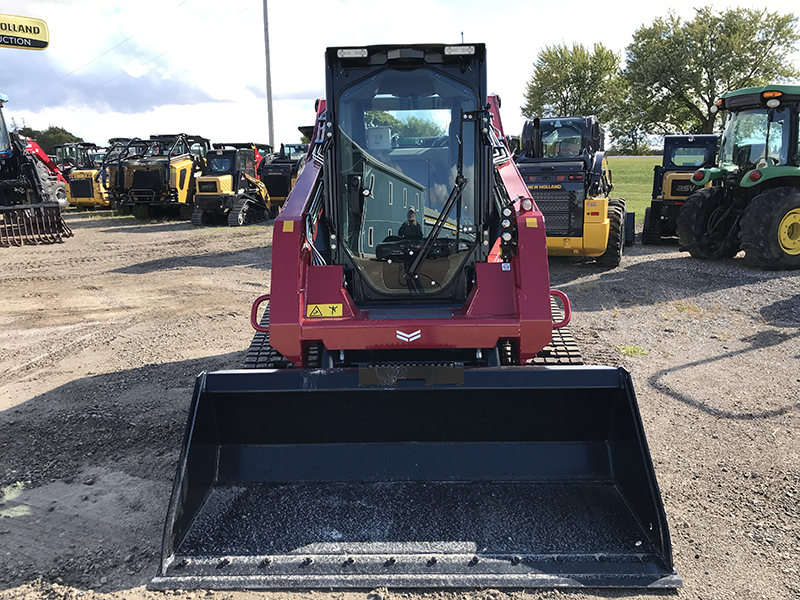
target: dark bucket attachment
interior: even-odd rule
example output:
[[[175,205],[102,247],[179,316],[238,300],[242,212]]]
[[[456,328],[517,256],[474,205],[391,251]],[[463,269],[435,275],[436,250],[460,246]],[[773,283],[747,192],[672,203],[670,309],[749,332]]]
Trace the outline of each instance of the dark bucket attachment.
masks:
[[[227,371],[199,375],[166,522],[160,570],[150,589],[404,588],[549,587],[563,586],[675,588],[683,585],[673,566],[666,520],[628,371],[607,367],[523,367],[451,369],[449,373],[417,367],[400,366],[376,369]]]
[[[19,246],[26,244],[44,244],[61,242],[66,237],[72,237],[73,233],[61,216],[60,208],[57,204],[42,203],[38,204],[0,207],[0,247]]]

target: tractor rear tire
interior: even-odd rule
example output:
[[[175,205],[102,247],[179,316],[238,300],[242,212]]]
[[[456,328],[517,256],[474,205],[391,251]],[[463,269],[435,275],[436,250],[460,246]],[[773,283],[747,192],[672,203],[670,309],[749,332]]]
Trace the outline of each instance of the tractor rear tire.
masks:
[[[696,259],[730,258],[736,255],[739,250],[738,244],[731,247],[724,247],[724,240],[720,240],[718,235],[714,240],[706,235],[709,229],[715,226],[715,221],[720,217],[721,203],[725,192],[723,188],[715,187],[701,189],[690,195],[681,209],[677,218],[677,232],[681,249],[685,248]],[[726,240],[729,232],[725,232]]]
[[[624,202],[622,206],[610,204],[608,210],[608,217],[610,222],[609,231],[606,249],[604,253],[596,258],[596,263],[602,267],[613,268],[619,266],[622,257],[624,245],[624,231],[625,209]]]
[[[754,197],[745,210],[741,222],[739,237],[742,249],[746,252],[745,260],[758,267],[771,270],[800,268],[800,189],[792,187],[781,187],[768,190]]]

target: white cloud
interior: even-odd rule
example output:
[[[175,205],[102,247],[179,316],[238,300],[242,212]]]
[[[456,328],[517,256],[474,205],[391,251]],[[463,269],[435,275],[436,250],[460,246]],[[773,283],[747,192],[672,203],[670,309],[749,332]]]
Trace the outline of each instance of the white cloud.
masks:
[[[132,77],[137,78],[141,77],[147,73],[149,69],[141,64],[137,59],[132,59],[125,65],[124,70],[125,72]]]
[[[49,24],[51,47],[41,52],[0,49],[0,91],[12,97],[6,112],[36,128],[57,124],[90,141],[102,144],[108,137],[185,131],[218,139],[267,141],[266,72],[262,2],[255,0],[139,0],[130,3],[84,0],[79,3],[36,0],[5,0],[3,12],[41,17]],[[671,10],[686,18],[694,17],[694,0],[674,0],[668,4],[637,4],[633,11],[629,2],[612,2],[600,7],[595,1],[575,0],[568,5],[538,0],[508,0],[490,5],[481,0],[306,0],[302,3],[269,0],[269,12],[275,143],[297,141],[297,127],[313,123],[314,100],[324,94],[324,53],[326,46],[462,41],[487,44],[489,91],[502,96],[505,131],[518,134],[524,121],[520,114],[524,91],[538,53],[545,45],[600,42],[622,55],[635,30]],[[30,76],[4,80],[13,71],[5,61],[14,61]],[[740,2],[712,2],[719,11]],[[137,94],[131,93],[130,77],[136,78]],[[161,105],[160,100],[181,101],[181,105]],[[167,79],[174,85],[154,87]]]

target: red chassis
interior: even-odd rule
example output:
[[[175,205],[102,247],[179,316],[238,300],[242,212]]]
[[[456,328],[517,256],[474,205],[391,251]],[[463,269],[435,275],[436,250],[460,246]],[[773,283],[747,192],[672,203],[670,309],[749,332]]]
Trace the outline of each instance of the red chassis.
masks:
[[[342,265],[314,266],[305,230],[305,218],[322,178],[322,164],[314,158],[312,143],[306,165],[273,227],[273,264],[282,266],[272,270],[271,294],[259,297],[252,306],[251,323],[259,331],[269,331],[271,345],[290,361],[302,366],[304,350],[309,344],[322,342],[328,351],[349,350],[492,348],[501,340],[514,340],[519,349],[519,359],[522,365],[550,343],[553,329],[567,325],[571,315],[569,299],[561,291],[550,290],[544,219],[534,202],[528,211],[522,205],[525,199],[533,200],[512,159],[499,166],[499,172],[510,198],[516,198],[514,204],[518,236],[518,252],[510,262],[502,262],[495,250],[488,262],[476,264],[476,282],[463,306],[451,309],[443,318],[408,319],[400,318],[372,318],[373,309],[359,309],[343,285]],[[504,140],[496,96],[488,96],[493,125]],[[550,295],[560,298],[564,307],[564,319],[553,323]],[[269,327],[258,325],[257,308],[267,299],[270,303]],[[325,101],[319,101],[317,127],[323,122],[318,118],[325,111]]]

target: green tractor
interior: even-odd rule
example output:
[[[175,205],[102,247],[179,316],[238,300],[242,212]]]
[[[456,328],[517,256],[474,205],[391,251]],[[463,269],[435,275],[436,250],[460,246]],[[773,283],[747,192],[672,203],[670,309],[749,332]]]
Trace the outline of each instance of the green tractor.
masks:
[[[677,218],[677,232],[683,250],[700,259],[731,258],[744,249],[746,260],[755,266],[767,269],[798,269],[800,263],[800,86],[769,85],[726,92],[717,103],[720,110],[727,110],[728,114],[719,152],[717,166],[696,170],[691,181],[697,186],[704,186],[689,196]]]

